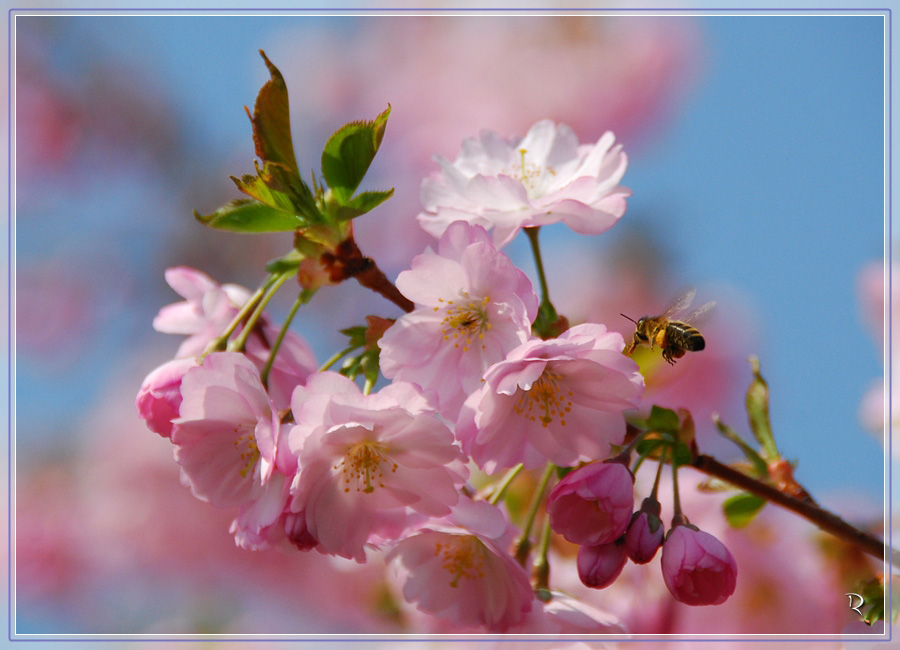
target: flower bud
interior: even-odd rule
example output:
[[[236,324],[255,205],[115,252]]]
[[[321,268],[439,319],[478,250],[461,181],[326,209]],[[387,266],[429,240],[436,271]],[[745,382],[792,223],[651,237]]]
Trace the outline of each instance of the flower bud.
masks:
[[[584,545],[580,547],[577,556],[577,568],[579,577],[583,584],[591,588],[602,589],[612,584],[621,573],[627,560],[623,538],[614,542],[598,545]]]
[[[146,376],[134,402],[139,414],[150,430],[169,439],[172,431],[172,420],[178,417],[182,398],[180,390],[182,380],[186,372],[197,365],[195,359],[191,357],[172,360],[158,367]]]
[[[676,600],[689,605],[716,605],[725,602],[735,590],[737,569],[733,556],[717,538],[690,525],[682,524],[674,526],[663,545],[661,565],[665,584]]]
[[[615,541],[625,532],[632,515],[634,503],[633,485],[634,477],[626,466],[618,462],[599,462],[586,465],[569,473],[558,483],[549,496],[547,508],[552,529],[561,534],[570,542],[582,545],[599,545]]]
[[[657,501],[646,498],[643,503],[640,510],[634,514],[626,532],[625,541],[626,553],[631,560],[638,564],[646,564],[652,560],[663,541],[664,533],[664,527],[659,516],[660,506]]]

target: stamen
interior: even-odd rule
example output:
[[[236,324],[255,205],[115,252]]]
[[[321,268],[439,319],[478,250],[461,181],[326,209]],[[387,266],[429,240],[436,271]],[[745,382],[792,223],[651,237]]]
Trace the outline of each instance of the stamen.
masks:
[[[573,392],[565,387],[561,381],[562,375],[547,368],[528,391],[520,390],[514,409],[516,413],[533,422],[541,421],[542,427],[546,428],[557,419],[560,426],[566,426],[566,414],[571,412]]]
[[[260,454],[252,428],[244,426],[238,426],[233,430],[238,436],[234,441],[234,445],[239,454],[240,461],[244,464],[240,472],[241,478],[246,478],[251,472],[260,456]],[[240,433],[243,428],[245,433]]]
[[[454,305],[452,301],[438,300],[447,304],[444,310],[444,317],[441,323],[444,340],[449,341],[454,338],[454,348],[461,348],[467,352],[474,338],[484,340],[484,332],[491,329],[491,325],[488,321],[488,306],[492,300],[487,296],[480,299],[470,299],[468,292],[462,290],[461,295],[465,300]],[[486,346],[482,344],[482,350]]]
[[[435,556],[442,557],[442,568],[446,570],[452,578],[448,586],[458,588],[460,579],[472,580],[484,578],[483,565],[483,555],[480,551],[480,542],[475,536],[468,536],[454,535],[452,541],[436,542],[435,547]]]
[[[397,463],[390,461],[387,457],[390,451],[389,447],[380,443],[372,441],[362,441],[348,447],[345,457],[332,468],[343,472],[344,492],[350,492],[354,482],[356,486],[356,491],[368,494],[374,492],[376,487],[386,487],[383,481],[386,468],[390,466],[390,473],[397,472],[398,467]]]

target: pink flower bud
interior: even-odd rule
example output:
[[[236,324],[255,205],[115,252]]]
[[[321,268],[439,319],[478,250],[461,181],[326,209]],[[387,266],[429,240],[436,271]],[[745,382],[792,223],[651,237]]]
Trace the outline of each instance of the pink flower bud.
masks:
[[[586,465],[573,471],[563,478],[550,493],[547,506],[551,527],[572,543],[592,546],[609,543],[623,535],[630,521],[634,505],[633,485],[634,477],[625,465],[618,462],[599,462]]]
[[[664,527],[659,517],[660,507],[658,502],[649,498],[644,500],[640,511],[634,514],[626,532],[625,546],[629,559],[638,564],[646,564],[652,560],[663,541],[664,533]]]
[[[182,380],[186,372],[197,365],[195,359],[191,357],[172,360],[160,366],[147,375],[136,398],[135,404],[139,414],[150,430],[164,437],[170,438],[172,430],[172,420],[179,416],[179,410],[182,400],[180,389]]]
[[[602,589],[612,584],[621,573],[627,560],[624,541],[621,539],[614,542],[598,545],[584,545],[580,547],[577,556],[577,569],[581,582],[591,588]]]
[[[722,604],[733,593],[736,585],[737,568],[733,556],[723,544],[713,536],[688,525],[674,526],[663,545],[661,565],[665,584],[676,600],[693,606]]]

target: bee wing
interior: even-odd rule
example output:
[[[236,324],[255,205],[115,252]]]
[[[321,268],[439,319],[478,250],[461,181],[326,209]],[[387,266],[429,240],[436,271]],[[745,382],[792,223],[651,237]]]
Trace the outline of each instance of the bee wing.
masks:
[[[685,310],[691,305],[696,294],[696,289],[693,288],[688,290],[673,301],[658,318],[671,318],[672,316]]]
[[[716,301],[709,301],[699,307],[682,319],[684,322],[691,323],[697,323],[699,319],[700,319],[716,306]]]

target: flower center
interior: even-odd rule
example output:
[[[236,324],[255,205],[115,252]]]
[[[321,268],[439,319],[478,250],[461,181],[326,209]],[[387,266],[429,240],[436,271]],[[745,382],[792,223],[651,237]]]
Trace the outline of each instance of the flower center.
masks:
[[[435,556],[439,556],[442,561],[442,568],[452,576],[449,586],[453,588],[458,588],[460,579],[473,580],[483,578],[483,559],[478,547],[479,543],[476,537],[468,536],[452,535],[453,540],[439,541],[435,542]]]
[[[343,491],[350,492],[353,483],[356,483],[356,492],[373,493],[376,487],[385,487],[383,480],[387,467],[392,473],[397,471],[398,465],[387,458],[389,451],[388,447],[377,442],[367,441],[361,441],[349,447],[345,456],[333,469],[342,471],[345,486]]]
[[[561,383],[562,375],[547,368],[528,391],[519,391],[519,396],[514,408],[516,414],[521,415],[533,422],[540,421],[544,428],[548,427],[557,417],[561,426],[566,426],[565,416],[571,411],[572,402],[570,398],[575,394]]]
[[[509,175],[514,177],[522,183],[526,190],[527,195],[531,198],[535,198],[539,193],[539,184],[544,175],[545,171],[551,175],[555,175],[556,171],[549,167],[545,168],[526,161],[527,149],[522,148],[517,151],[520,155],[520,161],[519,168]]]
[[[253,429],[244,425],[235,428],[234,431],[238,436],[234,441],[234,445],[239,454],[240,461],[244,464],[240,472],[241,478],[246,478],[253,468],[260,456]]]
[[[486,296],[480,300],[470,298],[467,291],[462,291],[461,295],[463,299],[459,301],[437,299],[442,303],[447,303],[443,309],[444,317],[441,323],[444,340],[449,341],[453,339],[454,347],[459,348],[461,344],[463,351],[468,351],[473,339],[484,340],[485,332],[491,329],[487,309],[491,301],[490,297]],[[442,307],[434,307],[434,311],[439,311]],[[484,343],[480,345],[484,349]]]

